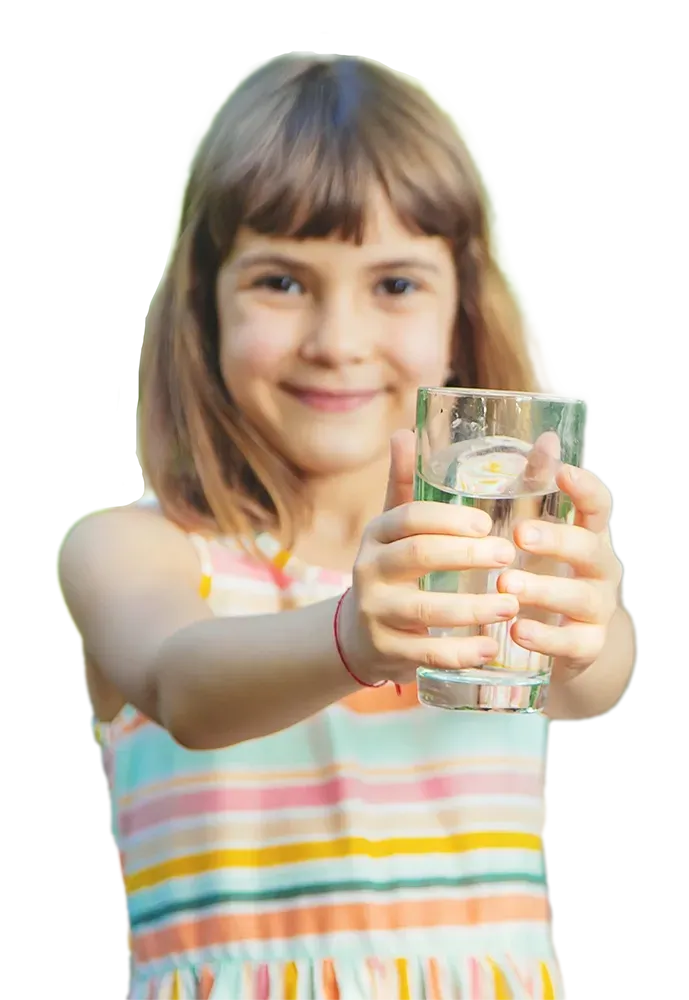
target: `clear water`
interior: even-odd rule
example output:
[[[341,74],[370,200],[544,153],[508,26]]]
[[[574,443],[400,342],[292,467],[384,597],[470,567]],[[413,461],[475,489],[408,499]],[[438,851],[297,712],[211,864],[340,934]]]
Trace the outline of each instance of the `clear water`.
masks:
[[[415,485],[415,499],[475,507],[489,514],[493,522],[492,534],[513,541],[515,527],[522,521],[535,519],[557,523],[567,522],[572,502],[550,481],[551,488],[538,492],[516,493],[509,495],[510,487],[519,486],[515,479],[491,484],[501,492],[484,495],[465,492],[449,486],[445,482],[434,483],[417,474]],[[462,683],[513,685],[530,685],[548,682],[551,665],[550,658],[524,649],[513,641],[510,635],[511,622],[499,622],[493,625],[437,630],[436,634],[464,636],[481,635],[489,636],[498,642],[499,652],[493,663],[462,672]],[[483,594],[497,592],[497,579],[503,571],[471,569],[448,573],[431,573],[420,581],[421,589],[456,594]],[[517,558],[512,568],[552,576],[562,575],[563,567],[551,559],[538,558],[517,549]],[[519,616],[550,624],[558,624],[558,617],[535,608],[521,607]],[[453,463],[444,463],[445,479],[458,479]],[[447,672],[431,671],[435,675]]]

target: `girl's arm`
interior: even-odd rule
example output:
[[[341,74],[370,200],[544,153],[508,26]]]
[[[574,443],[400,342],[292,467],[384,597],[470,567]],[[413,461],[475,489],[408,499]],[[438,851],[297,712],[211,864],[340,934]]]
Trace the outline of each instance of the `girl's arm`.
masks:
[[[279,731],[305,719],[357,689],[357,683],[340,662],[332,631],[337,600],[325,601],[300,610],[257,616],[215,618],[199,594],[201,572],[198,557],[185,534],[156,514],[128,508],[92,516],[76,526],[65,541],[60,558],[60,579],[66,601],[83,639],[86,658],[126,701],[166,728],[177,741],[195,750],[226,746]],[[341,638],[350,667],[367,682],[389,679],[402,683],[413,680],[419,662],[450,668],[490,661],[498,652],[495,640],[482,637],[429,636],[427,628],[503,621],[517,612],[516,598],[503,595],[461,595],[422,593],[412,584],[426,572],[462,570],[472,566],[494,570],[515,558],[512,544],[489,536],[491,519],[472,508],[430,503],[410,503],[387,511],[368,526],[354,570],[354,585],[342,607]]]
[[[195,551],[184,534],[155,513],[124,508],[92,516],[79,523],[65,541],[60,555],[59,574],[65,599],[82,637],[87,658],[118,689],[124,700],[170,731],[176,741],[196,749],[229,745],[289,727],[352,692],[357,685],[343,667],[335,647],[331,626],[337,601],[326,601],[303,609],[276,614],[216,619],[199,593],[201,568]]]

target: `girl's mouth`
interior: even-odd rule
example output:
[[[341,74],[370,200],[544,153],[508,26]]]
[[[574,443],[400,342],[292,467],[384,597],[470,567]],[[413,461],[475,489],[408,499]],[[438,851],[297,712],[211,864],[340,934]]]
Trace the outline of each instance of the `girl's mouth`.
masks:
[[[336,390],[314,389],[289,385],[284,385],[282,389],[303,405],[317,411],[333,413],[345,413],[360,409],[381,394],[381,390]]]

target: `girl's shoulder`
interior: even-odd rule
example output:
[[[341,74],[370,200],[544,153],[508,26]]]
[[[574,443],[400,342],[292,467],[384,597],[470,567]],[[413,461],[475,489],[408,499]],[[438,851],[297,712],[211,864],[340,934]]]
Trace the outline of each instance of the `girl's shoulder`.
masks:
[[[193,549],[189,544],[188,534],[164,516],[156,503],[138,501],[126,506],[110,508],[90,513],[81,518],[67,533],[60,550],[60,570],[74,569],[84,562],[91,562],[96,556],[102,561],[117,563],[132,558],[149,562],[177,563],[181,567],[188,566],[190,557],[195,561]]]

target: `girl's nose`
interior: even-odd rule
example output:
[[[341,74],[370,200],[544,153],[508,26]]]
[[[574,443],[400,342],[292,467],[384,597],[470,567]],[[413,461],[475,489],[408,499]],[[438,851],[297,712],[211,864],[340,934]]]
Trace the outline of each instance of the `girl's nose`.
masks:
[[[360,363],[368,359],[374,349],[375,339],[370,320],[357,310],[351,296],[342,295],[321,304],[313,316],[311,327],[303,341],[301,351],[303,358],[313,364],[334,367]]]

